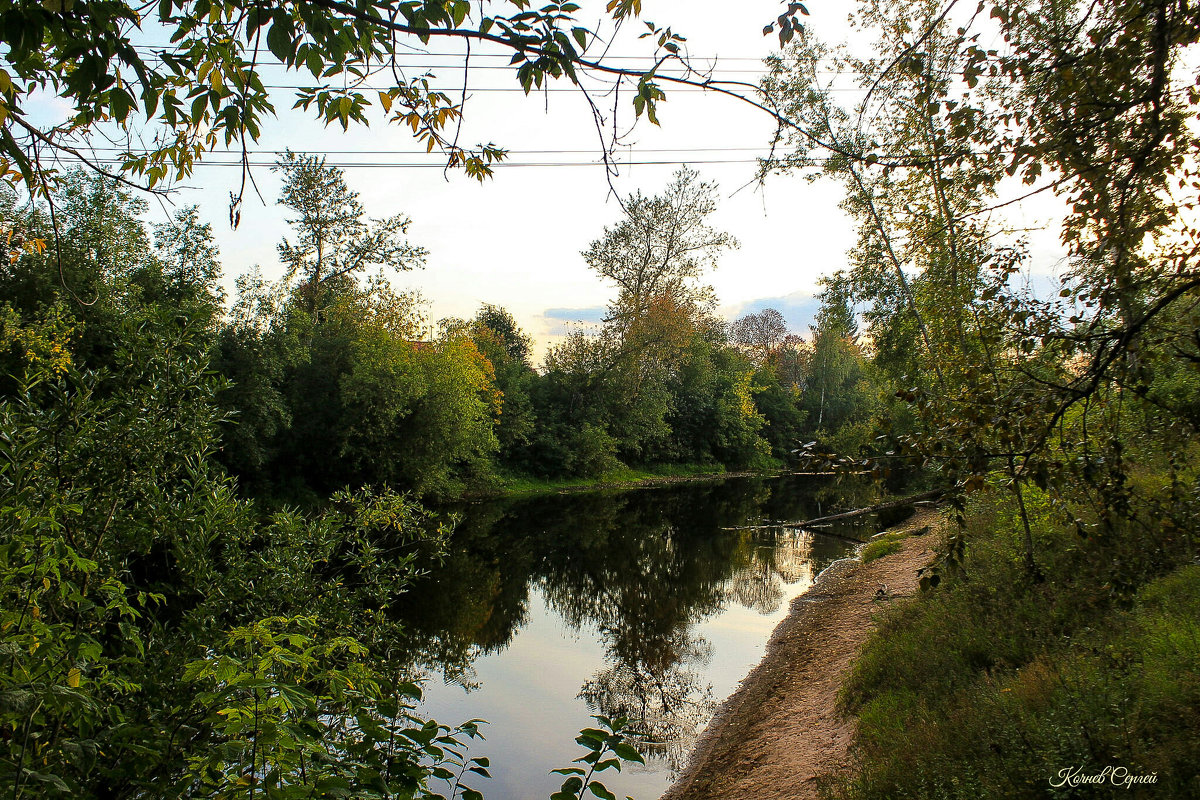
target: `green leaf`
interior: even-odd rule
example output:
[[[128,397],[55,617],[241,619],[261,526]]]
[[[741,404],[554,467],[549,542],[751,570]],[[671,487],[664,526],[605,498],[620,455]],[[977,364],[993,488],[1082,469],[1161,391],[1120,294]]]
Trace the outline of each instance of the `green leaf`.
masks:
[[[285,16],[277,15],[268,33],[267,44],[270,51],[282,62],[288,63],[292,55],[293,49],[293,41],[290,21]]]
[[[612,746],[613,752],[625,761],[631,761],[642,764],[645,763],[644,756],[632,746],[624,742],[618,742]]]
[[[580,730],[579,736],[582,738],[596,741],[597,743],[602,744],[607,741],[609,735],[607,731],[591,728]]]
[[[194,124],[202,120],[207,106],[208,98],[207,93],[202,93],[192,101],[191,110],[190,121]]]
[[[600,782],[594,781],[587,786],[591,793],[602,800],[616,800],[616,796],[610,791]]]

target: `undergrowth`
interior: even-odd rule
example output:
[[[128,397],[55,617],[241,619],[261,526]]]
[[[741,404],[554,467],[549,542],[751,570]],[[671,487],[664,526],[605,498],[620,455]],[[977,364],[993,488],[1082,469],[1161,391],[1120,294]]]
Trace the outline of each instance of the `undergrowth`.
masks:
[[[891,608],[858,660],[839,698],[844,711],[859,718],[859,769],[824,786],[828,796],[854,799],[951,798],[1200,797],[1200,571],[1192,535],[1147,537],[1143,527],[1086,540],[1060,526],[1040,497],[1028,497],[1043,579],[1031,578],[1022,567],[1015,510],[997,497],[977,495],[967,514],[967,549],[962,572],[912,603]],[[1139,776],[1154,783],[1124,783],[1128,776]],[[1103,786],[1083,781],[1097,775]]]

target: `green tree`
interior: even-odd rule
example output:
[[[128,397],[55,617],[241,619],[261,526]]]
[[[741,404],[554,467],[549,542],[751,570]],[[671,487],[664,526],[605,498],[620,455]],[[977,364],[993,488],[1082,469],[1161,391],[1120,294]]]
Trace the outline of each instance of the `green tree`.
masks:
[[[873,409],[874,392],[868,380],[866,358],[857,341],[857,324],[844,296],[826,291],[812,331],[812,353],[804,386],[803,403],[813,430],[833,434],[852,422],[870,418]]]
[[[721,252],[737,245],[733,237],[710,226],[709,219],[716,209],[716,185],[701,181],[695,170],[680,169],[661,195],[647,197],[638,193],[625,199],[623,220],[611,227],[582,254],[591,268],[618,288],[599,335],[574,334],[547,356],[548,375],[564,390],[568,420],[587,421],[587,448],[597,454],[596,463],[605,463],[612,451],[629,463],[670,457],[671,381],[676,380],[697,337],[705,337],[715,327],[713,289],[699,282],[705,271],[713,267]]]
[[[1194,179],[1195,168],[1183,154],[1196,144],[1186,123],[1200,96],[1171,88],[1177,55],[1198,39],[1193,10],[1163,3],[993,5],[986,32],[982,20],[929,3],[901,12],[882,3],[865,3],[856,16],[877,49],[872,59],[833,52],[809,37],[788,50],[766,87],[796,125],[787,166],[811,165],[820,145],[834,151],[825,166],[847,182],[847,206],[860,221],[860,239],[845,284],[855,299],[865,301],[879,366],[891,376],[909,407],[897,451],[940,466],[944,479],[964,492],[982,488],[996,469],[1020,512],[1026,571],[1038,578],[1035,542],[1023,494],[1030,483],[1050,489],[1079,532],[1112,531],[1118,520],[1165,514],[1186,527],[1191,507],[1174,488],[1165,496],[1131,487],[1129,452],[1136,450],[1171,474],[1195,433],[1175,403],[1151,391],[1156,376],[1191,367],[1188,319],[1196,291],[1195,246],[1200,237],[1183,210],[1196,204],[1176,191]],[[1038,299],[1016,285],[1031,256],[1018,238],[986,219],[990,211],[1046,191],[1064,198],[1062,288],[1057,299]],[[869,87],[854,110],[838,110],[821,74],[833,61]],[[1156,424],[1135,430],[1122,421],[1132,403],[1153,416]],[[1005,44],[991,51],[979,43],[997,32]],[[1015,178],[997,199],[1004,177]]]
[[[656,297],[669,296],[677,301],[706,305],[711,299],[711,288],[695,283],[706,271],[715,267],[722,251],[739,246],[736,239],[729,234],[710,227],[708,220],[716,210],[717,185],[700,180],[697,172],[685,167],[677,171],[662,194],[647,198],[639,192],[627,197],[623,205],[624,217],[616,226],[605,227],[603,236],[592,243],[583,256],[588,265],[602,277],[614,283],[619,294],[609,310],[613,320],[623,320],[645,314]]]
[[[176,311],[181,322],[204,319],[204,326],[213,327],[220,307],[219,262],[208,225],[201,223],[194,208],[183,208],[155,230],[154,243],[139,217],[147,208],[146,201],[128,188],[96,174],[74,169],[63,176],[57,200],[53,204],[29,202],[20,209],[11,204],[5,216],[15,216],[32,236],[52,242],[43,252],[24,254],[0,270],[0,293],[28,320],[38,315],[41,308],[62,304],[80,324],[75,349],[79,362],[91,370],[108,366],[119,339],[128,334],[123,328]]]
[[[453,493],[461,479],[478,479],[489,473],[488,458],[499,447],[493,430],[502,400],[495,388],[492,366],[468,337],[452,333],[432,343],[419,346],[399,338],[385,328],[361,326],[353,332],[346,373],[338,377],[338,457],[344,460],[347,473],[361,482],[403,486],[424,493]],[[355,315],[352,306],[346,312]]]
[[[347,186],[342,170],[326,165],[324,158],[300,155],[287,151],[274,168],[285,175],[279,203],[297,216],[287,220],[296,228],[297,238],[294,244],[286,239],[278,245],[279,257],[288,269],[286,280],[299,279],[298,290],[303,297],[307,311],[316,320],[319,312],[330,302],[330,291],[372,266],[384,266],[399,270],[408,270],[423,264],[427,251],[408,243],[404,237],[412,221],[402,214],[368,223],[357,193]]]
[[[537,417],[531,394],[538,377],[530,363],[531,340],[520,328],[513,316],[503,308],[484,303],[473,319],[470,328],[471,338],[477,348],[493,367],[495,388],[501,394],[500,416],[494,429],[500,446],[499,458],[510,463],[520,459],[519,452],[530,442],[537,425]]]

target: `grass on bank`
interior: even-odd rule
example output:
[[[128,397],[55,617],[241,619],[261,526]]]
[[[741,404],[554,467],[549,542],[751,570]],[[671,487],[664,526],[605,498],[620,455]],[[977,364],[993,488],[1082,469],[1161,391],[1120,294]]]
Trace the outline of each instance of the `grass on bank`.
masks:
[[[946,579],[940,588],[888,611],[858,660],[840,696],[844,711],[859,717],[859,770],[825,787],[830,796],[855,799],[962,798],[977,800],[1046,797],[1200,798],[1200,574],[1193,532],[1161,532],[1155,535],[1141,527],[1087,540],[1058,524],[1045,501],[1029,496],[1044,581],[1031,580],[1022,568],[1018,522],[1011,504],[1000,498],[976,496],[969,511],[964,576]],[[1101,773],[1105,767],[1125,768],[1130,776],[1154,777],[1155,783],[1120,785],[1063,782],[1064,769],[1086,776]],[[877,557],[893,545],[884,537],[868,545]]]
[[[864,564],[899,551],[902,543],[910,534],[908,531],[888,533],[877,538],[872,538],[862,549],[859,554],[861,560]]]
[[[565,490],[581,490],[606,486],[653,482],[666,479],[703,477],[710,476],[716,477],[729,474],[724,466],[717,464],[671,464],[638,468],[624,467],[604,473],[600,476],[552,479],[540,479],[527,476],[514,476],[502,478],[494,488],[486,492],[486,496],[524,496],[559,492]]]

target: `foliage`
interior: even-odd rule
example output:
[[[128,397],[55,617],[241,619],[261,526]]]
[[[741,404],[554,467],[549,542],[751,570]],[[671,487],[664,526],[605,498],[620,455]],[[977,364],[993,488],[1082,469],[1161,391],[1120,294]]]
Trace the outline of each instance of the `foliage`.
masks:
[[[412,705],[421,699],[420,689],[412,683],[392,683],[371,666],[368,649],[351,637],[318,637],[314,617],[267,618],[230,631],[226,643],[187,667],[182,680],[198,688],[197,702],[210,710],[207,720],[220,746],[189,755],[187,770],[178,786],[180,793],[192,797],[226,797],[242,788],[257,787],[264,798],[347,796],[378,798],[421,796],[428,779],[455,779],[455,767],[487,777],[487,759],[465,757],[467,741],[479,737],[479,721],[470,721],[452,729],[412,717]],[[455,782],[464,797],[477,796],[468,786]],[[438,765],[430,769],[423,766],[427,761]]]
[[[859,717],[863,770],[839,780],[838,795],[850,798],[1080,796],[1095,792],[1090,785],[1055,792],[1050,786],[1067,768],[1091,775],[1110,765],[1126,767],[1130,774],[1158,776],[1146,795],[1189,796],[1200,779],[1195,767],[1197,702],[1196,583],[1200,577],[1195,566],[1185,566],[1133,589],[1114,590],[1144,539],[1111,540],[1099,548],[1079,548],[1074,532],[1057,521],[1038,497],[1026,498],[1035,516],[1034,530],[1046,563],[1046,582],[1033,583],[1023,571],[1019,511],[1010,496],[989,492],[974,495],[968,511],[968,531],[975,546],[966,554],[970,581],[952,577],[919,603],[892,608],[884,618],[881,635],[869,641],[843,692],[842,702]],[[1159,569],[1168,569],[1182,544],[1161,533],[1154,542]]]
[[[806,135],[790,132],[783,168],[812,166],[819,145],[834,151],[824,169],[846,181],[846,207],[861,223],[850,270],[834,279],[831,287],[866,306],[877,366],[909,409],[893,408],[890,458],[937,467],[944,482],[965,493],[982,487],[993,470],[1002,470],[1019,505],[1030,486],[1051,489],[1058,507],[1085,536],[1134,516],[1139,505],[1160,502],[1131,488],[1128,452],[1158,443],[1182,458],[1181,445],[1196,437],[1187,410],[1154,383],[1194,371],[1192,335],[1197,231],[1180,210],[1194,206],[1194,198],[1171,193],[1190,186],[1195,138],[1184,122],[1200,99],[1194,91],[1171,89],[1172,58],[1197,37],[1194,14],[1169,4],[1115,4],[1096,14],[1087,4],[991,5],[990,20],[924,3],[913,14],[868,1],[855,14],[855,24],[870,32],[875,54],[865,59],[807,38],[785,52],[765,87]],[[1067,259],[1058,299],[1041,300],[1019,286],[1030,259],[1023,241],[988,218],[988,211],[1049,190],[1066,200],[1062,242]],[[868,87],[854,111],[837,108],[820,71],[833,62]],[[1026,568],[1034,575],[1040,570],[1027,513],[1023,518]],[[1004,46],[986,51],[978,42],[998,32]],[[1131,425],[1128,414],[1154,419],[1151,427]],[[1076,513],[1085,497],[1093,516]]]
[[[212,399],[219,382],[206,366],[210,332],[204,318],[179,320],[178,310],[147,306],[133,322],[109,333],[112,348],[93,369],[58,310],[21,325],[62,341],[71,357],[49,362],[28,349],[16,389],[0,403],[0,555],[0,625],[6,667],[0,674],[0,710],[6,735],[0,769],[15,796],[95,796],[170,790],[181,796],[224,796],[252,785],[277,797],[350,785],[377,786],[382,774],[390,792],[424,787],[446,756],[435,739],[473,733],[470,728],[425,737],[426,724],[411,717],[412,689],[401,691],[378,657],[395,632],[378,610],[406,587],[418,568],[418,555],[437,549],[444,534],[413,502],[394,494],[348,493],[334,497],[326,514],[307,519],[286,511],[264,520],[254,506],[236,499],[232,485],[210,461],[219,416]],[[409,741],[399,745],[391,734],[403,732]]]
[[[470,336],[475,346],[492,367],[497,396],[495,433],[499,447],[498,457],[501,463],[511,463],[519,458],[516,452],[531,441],[537,425],[537,413],[531,395],[533,384],[539,379],[530,362],[531,340],[521,329],[510,313],[502,308],[484,303],[470,325]]]
[[[772,308],[768,308],[756,314],[749,314],[733,322],[730,327],[730,337],[733,342],[748,351],[759,365],[766,363],[772,355],[783,343],[788,333],[787,324],[780,312]]]
[[[892,613],[859,662],[844,699],[860,720],[861,769],[836,787],[847,797],[945,797],[1082,796],[1084,786],[1052,788],[1049,781],[1069,766],[1090,773],[1113,763],[1160,774],[1153,791],[1185,797],[1196,792],[1193,730],[1164,721],[1195,716],[1189,682],[1163,679],[1165,663],[1187,675],[1196,671],[1184,608],[1146,616],[1143,597],[1192,583],[1196,544],[1195,416],[1197,251],[1194,118],[1200,96],[1180,68],[1200,34],[1195,10],[1168,3],[986,3],[975,8],[925,2],[902,8],[869,0],[856,7],[852,20],[871,52],[828,47],[808,35],[779,56],[764,87],[794,126],[779,133],[789,150],[774,166],[792,170],[820,166],[847,186],[845,207],[860,224],[849,267],[827,285],[864,312],[877,372],[897,398],[885,407],[888,452],[853,453],[845,463],[880,474],[915,465],[949,488],[959,530],[946,538],[939,563],[923,576],[923,601]],[[1061,202],[1061,253],[1052,264],[1023,240],[1004,215],[1034,195],[1054,193]],[[838,108],[828,74],[851,76],[857,106]],[[1041,273],[1055,273],[1057,298],[1029,288]],[[998,509],[989,521],[975,516],[989,504]]]
[[[663,194],[651,197],[635,194],[624,203],[625,215],[583,254],[591,267],[618,288],[601,331],[593,334],[575,330],[548,354],[541,389],[534,396],[542,428],[529,447],[534,462],[578,475],[603,474],[619,464],[716,463],[738,468],[768,464],[770,447],[760,434],[766,422],[754,399],[764,387],[755,382],[754,367],[729,344],[724,325],[714,318],[712,289],[698,282],[722,251],[737,244],[730,236],[709,226],[708,219],[716,210],[716,186],[699,180],[698,173],[685,169],[677,172]],[[776,406],[778,420],[788,418],[786,394]]]
[[[663,194],[647,198],[639,192],[627,198],[623,205],[625,216],[621,222],[610,228],[583,253],[584,261],[602,277],[616,284],[619,294],[609,312],[614,320],[636,319],[649,312],[658,298],[667,297],[678,303],[703,305],[711,294],[711,288],[694,286],[694,282],[706,271],[715,267],[721,251],[739,246],[735,238],[709,226],[707,220],[716,210],[716,185],[700,180],[697,172],[685,167],[676,172]]]
[[[564,782],[560,790],[550,796],[551,800],[582,800],[585,796],[585,790],[601,800],[615,800],[616,796],[594,777],[595,773],[611,769],[621,770],[622,762],[645,764],[644,758],[625,738],[625,731],[628,721],[620,718],[613,720],[598,715],[594,717],[601,727],[583,729],[575,741],[589,751],[575,761],[586,766],[555,769],[553,773],[569,776]]]
[[[276,108],[264,84],[262,68],[269,61],[310,76],[310,85],[298,90],[295,107],[311,111],[327,124],[367,124],[372,105],[390,122],[407,128],[430,150],[441,148],[449,165],[482,180],[507,153],[491,143],[466,148],[457,144],[463,104],[436,87],[433,73],[406,76],[397,58],[434,40],[492,44],[512,52],[515,77],[526,93],[563,77],[580,87],[580,76],[593,71],[632,82],[634,113],[657,123],[656,106],[663,96],[656,70],[628,70],[587,54],[598,35],[576,21],[577,4],[556,2],[536,9],[525,0],[495,3],[409,1],[355,5],[301,1],[266,7],[238,0],[166,0],[151,8],[122,2],[66,1],[9,7],[0,19],[7,45],[0,77],[0,144],[6,181],[24,180],[31,190],[49,190],[50,153],[69,156],[102,170],[87,154],[88,136],[100,132],[126,140],[120,171],[152,188],[188,177],[204,153],[220,145],[246,147],[257,139]],[[682,35],[648,24],[655,62],[686,61]],[[44,125],[36,112],[37,97],[45,92],[58,97],[71,111],[61,124]],[[607,16],[615,26],[641,13],[641,0],[614,0],[607,4]],[[234,197],[229,215],[236,226],[246,173]],[[382,89],[369,91],[362,84],[371,79],[387,81]]]
[[[368,225],[356,193],[347,186],[341,171],[318,160],[289,153],[279,163],[285,177],[280,203],[296,213],[297,243],[283,242],[278,250],[292,273],[274,286],[252,275],[242,281],[233,319],[220,331],[217,367],[234,382],[221,393],[221,402],[232,418],[224,425],[223,461],[253,489],[287,495],[307,489],[324,494],[346,485],[389,485],[426,493],[458,493],[464,480],[479,481],[490,475],[489,456],[499,447],[494,433],[502,402],[494,369],[466,331],[454,331],[434,342],[420,341],[426,327],[420,295],[395,291],[382,272],[363,281],[360,275],[370,263],[410,269],[425,253],[401,238],[410,221],[399,215]],[[520,333],[514,329],[506,332],[519,345]]]
[[[323,157],[298,155],[288,150],[278,161],[274,169],[284,174],[279,204],[298,216],[287,221],[297,229],[296,244],[285,240],[278,245],[279,257],[287,269],[287,281],[298,275],[297,290],[314,320],[328,304],[338,285],[369,267],[378,265],[404,271],[422,265],[427,252],[403,239],[412,221],[401,213],[369,224],[363,220],[365,212],[358,200],[358,195],[346,185],[342,169],[327,166]]]
[[[869,417],[876,392],[871,382],[864,352],[857,340],[857,326],[845,299],[827,291],[812,330],[812,350],[804,385],[806,391],[801,399],[814,431],[836,431],[857,420]]]

